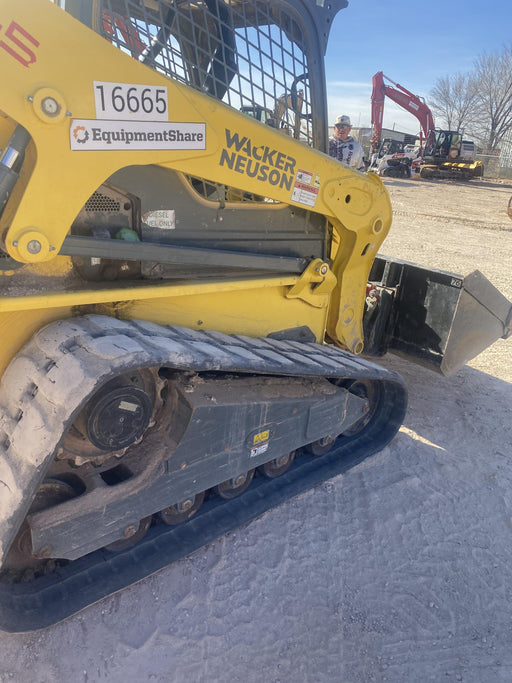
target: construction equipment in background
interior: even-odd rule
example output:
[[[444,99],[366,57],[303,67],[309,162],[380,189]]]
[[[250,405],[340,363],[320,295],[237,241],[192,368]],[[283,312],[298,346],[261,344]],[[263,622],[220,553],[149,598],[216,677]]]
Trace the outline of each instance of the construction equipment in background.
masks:
[[[331,25],[347,0],[263,2],[259,0],[112,0],[54,3],[43,0],[3,0],[0,10],[2,88],[0,128],[0,335],[0,482],[0,628],[26,631],[52,623],[148,574],[383,448],[398,431],[406,411],[406,389],[400,377],[361,357],[393,351],[447,375],[498,338],[510,334],[510,303],[479,274],[462,277],[376,256],[391,225],[391,202],[379,176],[352,171],[327,155],[328,126],[323,58]]]
[[[463,140],[463,132],[436,129],[432,112],[423,99],[387,77],[380,71],[375,74],[372,79],[371,113],[372,117],[372,149],[376,154],[381,141],[385,97],[389,98],[417,118],[420,124],[419,143],[421,149],[420,178],[446,178],[467,180],[483,176],[484,163],[476,160],[476,148],[473,142]],[[389,81],[390,85],[384,81]]]
[[[464,141],[462,132],[435,129],[429,132],[423,152],[420,173],[421,178],[442,178],[468,180],[475,178],[483,177],[484,164],[476,158],[476,147],[473,141]]]
[[[371,113],[372,137],[371,141],[373,152],[377,151],[381,141],[385,98],[387,97],[417,118],[420,124],[419,140],[421,148],[429,133],[434,127],[434,119],[431,111],[422,98],[415,95],[401,85],[391,80],[380,71],[375,74],[372,78]],[[385,80],[392,84],[387,84]]]
[[[290,89],[290,94],[281,94],[276,100],[273,111],[264,108],[258,105],[243,105],[240,110],[246,114],[255,118],[259,121],[272,127],[277,128],[282,132],[292,136],[296,139],[300,139],[300,130],[303,117],[302,111],[302,107],[304,99],[304,90],[297,90],[298,83],[307,79],[307,74],[301,74],[293,80]]]
[[[420,171],[421,157],[421,147],[389,138],[385,138],[379,145],[377,151],[372,154],[368,171],[372,171],[378,175],[387,177],[406,178],[417,177]]]

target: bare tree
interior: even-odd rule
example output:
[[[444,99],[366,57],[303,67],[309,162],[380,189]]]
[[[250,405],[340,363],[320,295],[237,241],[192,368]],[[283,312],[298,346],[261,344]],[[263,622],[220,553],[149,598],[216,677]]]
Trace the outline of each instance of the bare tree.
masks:
[[[440,118],[445,122],[449,130],[461,130],[474,122],[475,111],[478,101],[478,93],[475,87],[474,77],[470,74],[457,73],[439,79],[430,93],[432,100],[429,104],[435,116]]]
[[[475,134],[480,138],[486,151],[490,154],[498,148],[503,138],[512,128],[512,44],[504,48],[501,53],[483,54],[476,59],[474,77],[478,102],[479,121],[475,125]]]

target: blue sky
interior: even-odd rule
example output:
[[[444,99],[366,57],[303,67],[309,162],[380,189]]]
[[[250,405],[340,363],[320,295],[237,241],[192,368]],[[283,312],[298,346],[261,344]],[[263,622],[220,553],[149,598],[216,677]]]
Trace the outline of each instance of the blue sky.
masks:
[[[430,91],[438,79],[457,72],[465,73],[472,69],[474,60],[479,54],[499,51],[512,42],[512,6],[509,0],[488,0],[484,3],[479,0],[431,0],[427,3],[414,0],[349,0],[349,6],[338,13],[332,27],[326,57],[327,92],[330,124],[338,114],[350,114],[354,126],[370,126],[370,100],[373,74],[380,71],[415,94],[424,97],[428,101]],[[419,125],[415,117],[386,99],[384,110],[384,127],[415,134],[419,131]]]

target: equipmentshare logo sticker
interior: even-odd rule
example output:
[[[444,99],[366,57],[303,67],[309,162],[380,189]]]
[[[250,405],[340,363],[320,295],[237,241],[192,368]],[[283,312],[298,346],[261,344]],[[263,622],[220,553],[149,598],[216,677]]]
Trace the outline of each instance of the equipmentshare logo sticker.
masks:
[[[206,127],[204,123],[172,122],[153,122],[137,121],[129,123],[101,120],[82,120],[72,120],[70,131],[70,145],[72,150],[82,151],[89,150],[110,150],[114,151],[133,150],[201,150],[206,149]]]

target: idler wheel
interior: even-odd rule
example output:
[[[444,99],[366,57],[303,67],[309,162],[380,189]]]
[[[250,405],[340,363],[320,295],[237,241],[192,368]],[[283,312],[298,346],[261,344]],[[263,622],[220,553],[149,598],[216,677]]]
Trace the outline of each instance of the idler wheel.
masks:
[[[138,441],[144,434],[150,422],[153,411],[153,405],[150,398],[143,389],[133,385],[113,386],[106,384],[88,403],[85,410],[85,430],[88,438],[94,446],[103,451],[115,451],[126,447]]]
[[[25,519],[10,549],[5,561],[2,573],[7,575],[12,574],[11,579],[17,581],[28,580],[53,569],[56,561],[46,559],[42,556],[37,558],[33,553],[31,531],[27,520]],[[41,485],[36,494],[29,510],[29,514],[40,512],[75,498],[78,494],[72,486],[61,480],[48,477]]]
[[[369,380],[356,380],[345,387],[352,393],[361,398],[367,399],[368,403],[368,409],[365,415],[343,432],[343,437],[349,437],[360,433],[368,426],[375,414],[380,400],[380,384]]]

